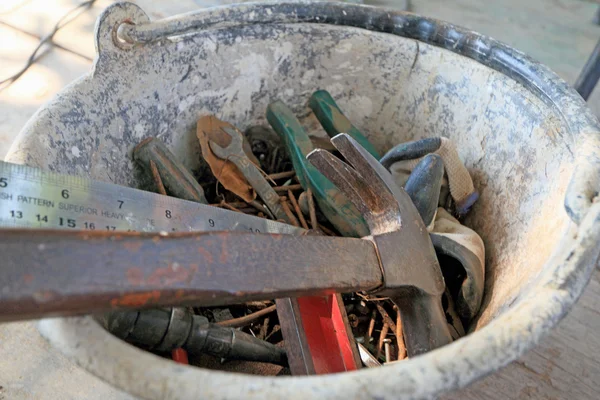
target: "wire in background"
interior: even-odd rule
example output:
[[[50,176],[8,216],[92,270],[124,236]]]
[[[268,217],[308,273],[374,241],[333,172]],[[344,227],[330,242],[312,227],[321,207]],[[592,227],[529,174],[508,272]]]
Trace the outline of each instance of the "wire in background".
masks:
[[[0,81],[0,91],[4,90],[18,79],[44,54],[39,52],[45,44],[51,44],[56,33],[62,28],[74,20],[90,8],[97,0],[89,0],[80,4],[62,16],[54,26],[52,31],[42,38],[34,50],[21,70],[9,77]]]

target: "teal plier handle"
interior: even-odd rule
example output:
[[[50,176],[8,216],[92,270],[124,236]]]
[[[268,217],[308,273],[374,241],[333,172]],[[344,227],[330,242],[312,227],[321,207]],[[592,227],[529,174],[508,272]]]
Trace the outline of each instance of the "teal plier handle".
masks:
[[[311,189],[321,210],[327,218],[343,236],[360,237],[367,236],[369,231],[363,217],[353,204],[340,192],[338,188],[307,161],[306,157],[314,148],[308,135],[292,111],[281,101],[277,101],[269,105],[267,112],[267,120],[275,131],[282,139],[286,147],[300,183],[305,190]]]
[[[381,157],[373,145],[368,140],[350,121],[342,112],[329,92],[323,90],[319,90],[312,95],[309,101],[309,106],[312,110],[323,127],[329,136],[333,137],[340,133],[347,133],[367,150],[372,155],[379,160]]]

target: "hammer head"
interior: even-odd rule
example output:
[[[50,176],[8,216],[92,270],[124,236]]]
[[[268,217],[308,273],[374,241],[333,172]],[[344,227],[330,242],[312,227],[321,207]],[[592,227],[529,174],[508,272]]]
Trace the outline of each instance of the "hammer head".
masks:
[[[380,293],[396,298],[401,297],[412,297],[416,294],[424,294],[440,298],[445,288],[443,276],[427,228],[408,194],[401,188],[396,185],[391,175],[380,163],[349,135],[341,133],[330,140],[349,164],[342,161],[327,151],[319,149],[312,151],[306,158],[340,189],[364,216],[371,233],[370,239],[374,241],[378,250],[384,277],[384,287],[380,288]]]

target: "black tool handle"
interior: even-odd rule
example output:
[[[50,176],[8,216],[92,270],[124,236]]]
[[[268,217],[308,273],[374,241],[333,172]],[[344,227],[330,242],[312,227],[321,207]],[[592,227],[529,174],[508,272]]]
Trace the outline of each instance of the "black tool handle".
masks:
[[[414,291],[411,296],[405,296],[392,299],[399,309],[401,314],[403,332],[408,355],[410,358],[427,352],[452,342],[453,341],[451,333],[447,323],[442,304],[441,297],[429,295],[419,291]]]

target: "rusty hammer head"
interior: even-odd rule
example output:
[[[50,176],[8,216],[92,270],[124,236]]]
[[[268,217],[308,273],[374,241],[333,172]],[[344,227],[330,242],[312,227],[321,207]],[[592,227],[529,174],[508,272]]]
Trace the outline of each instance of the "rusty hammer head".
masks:
[[[378,252],[385,283],[378,293],[391,297],[401,310],[406,342],[409,356],[419,354],[448,343],[452,340],[441,303],[441,297],[445,288],[443,276],[428,232],[417,210],[407,193],[401,188],[397,186],[389,172],[359,144],[347,134],[339,134],[330,140],[350,165],[342,161],[327,151],[319,149],[313,151],[307,156],[308,160],[341,190],[363,215],[369,227],[371,236],[367,238],[375,243]]]

